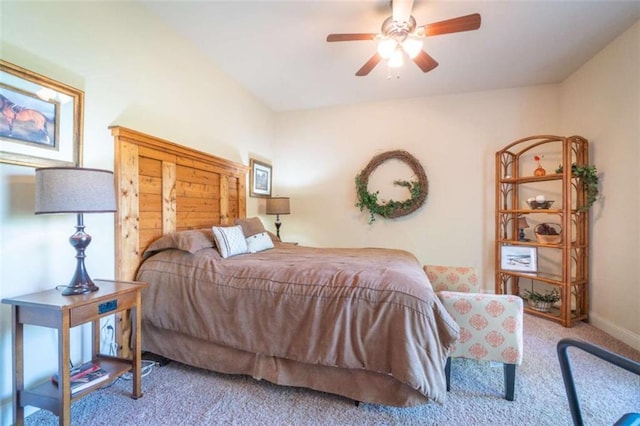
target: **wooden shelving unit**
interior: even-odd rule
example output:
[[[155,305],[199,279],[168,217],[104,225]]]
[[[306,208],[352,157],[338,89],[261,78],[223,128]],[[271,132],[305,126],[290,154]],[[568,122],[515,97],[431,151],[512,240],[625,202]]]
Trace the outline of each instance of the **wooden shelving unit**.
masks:
[[[539,311],[525,304],[525,311],[558,322],[568,328],[576,322],[588,318],[589,213],[582,209],[586,199],[583,184],[571,174],[572,164],[585,165],[589,163],[588,140],[579,136],[568,137],[543,135],[527,137],[511,143],[496,153],[495,260],[495,293],[521,295],[525,288],[543,292],[556,287],[562,299],[547,312]],[[521,270],[506,263],[502,253],[510,247],[524,247],[533,249],[537,267],[533,270]],[[562,242],[556,244],[543,244],[537,241],[533,231],[536,224],[552,222],[561,225]],[[526,201],[537,194],[544,195],[549,199],[555,199],[550,209],[531,209]],[[533,176],[534,156],[539,155],[550,170],[543,176]],[[530,226],[528,240],[520,241],[518,223],[520,217],[526,218]],[[561,165],[561,172],[555,170]]]

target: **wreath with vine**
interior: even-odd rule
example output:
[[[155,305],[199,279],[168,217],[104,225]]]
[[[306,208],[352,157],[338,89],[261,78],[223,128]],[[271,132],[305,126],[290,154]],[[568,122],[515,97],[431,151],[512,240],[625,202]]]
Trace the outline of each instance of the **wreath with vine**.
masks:
[[[426,200],[428,192],[428,182],[426,174],[423,168],[417,159],[407,152],[400,150],[396,150],[383,153],[373,157],[364,170],[355,177],[357,200],[356,206],[362,211],[366,208],[369,212],[369,224],[374,223],[376,214],[386,218],[395,218],[407,215],[415,211],[423,205]],[[407,188],[411,197],[403,201],[396,201],[392,199],[385,201],[378,200],[379,191],[369,192],[368,187],[369,178],[373,171],[383,163],[391,159],[397,159],[407,164],[412,170],[416,176],[416,180],[409,181],[403,180],[395,180],[393,184]]]

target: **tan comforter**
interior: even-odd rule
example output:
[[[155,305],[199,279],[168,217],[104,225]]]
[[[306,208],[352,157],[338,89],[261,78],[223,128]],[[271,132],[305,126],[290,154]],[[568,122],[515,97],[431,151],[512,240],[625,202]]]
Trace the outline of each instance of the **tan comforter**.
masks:
[[[154,326],[243,351],[317,365],[366,370],[389,375],[433,400],[443,403],[446,391],[443,367],[450,348],[458,337],[458,328],[436,297],[417,259],[408,252],[388,249],[326,249],[279,245],[275,249],[223,259],[214,248],[206,248],[194,254],[172,249],[163,251],[145,260],[137,278],[150,284],[143,294],[143,320]]]

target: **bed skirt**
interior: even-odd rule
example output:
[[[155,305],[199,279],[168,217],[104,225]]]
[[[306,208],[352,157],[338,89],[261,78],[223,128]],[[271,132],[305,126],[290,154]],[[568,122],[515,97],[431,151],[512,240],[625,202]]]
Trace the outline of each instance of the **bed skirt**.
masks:
[[[257,354],[226,347],[192,337],[181,333],[159,328],[148,322],[142,321],[143,351],[147,351],[187,365],[227,374],[241,374],[250,376],[258,380],[265,380],[279,385],[301,387],[343,396],[359,402],[405,407],[425,404],[431,402],[426,396],[388,375],[360,369],[350,369],[313,364]]]

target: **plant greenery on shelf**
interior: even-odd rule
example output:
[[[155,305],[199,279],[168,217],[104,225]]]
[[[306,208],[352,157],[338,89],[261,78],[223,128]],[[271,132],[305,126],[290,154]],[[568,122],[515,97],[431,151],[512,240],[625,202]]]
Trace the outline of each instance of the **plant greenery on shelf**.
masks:
[[[572,175],[581,181],[584,187],[586,196],[585,205],[581,206],[577,211],[586,211],[596,202],[599,193],[598,186],[599,181],[596,166],[594,165],[588,165],[580,166],[574,163],[572,165]],[[563,173],[563,165],[558,165],[560,166],[556,169],[556,173]]]
[[[543,293],[537,292],[534,290],[530,290],[526,289],[524,290],[523,299],[530,300],[536,302],[543,302],[554,303],[560,300],[560,295],[558,290],[554,288]]]

